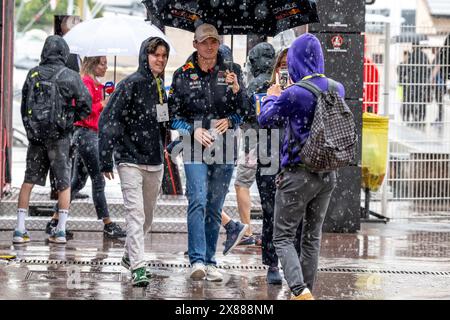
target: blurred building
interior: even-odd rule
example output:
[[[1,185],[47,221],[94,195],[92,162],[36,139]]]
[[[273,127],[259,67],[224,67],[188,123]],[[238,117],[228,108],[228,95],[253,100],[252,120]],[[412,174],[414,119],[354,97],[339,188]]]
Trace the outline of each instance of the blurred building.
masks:
[[[450,1],[446,0],[417,0],[416,25],[427,30],[431,29],[431,33],[437,34],[442,33],[442,30],[447,29],[450,24]],[[417,30],[418,33],[422,33],[423,30]]]

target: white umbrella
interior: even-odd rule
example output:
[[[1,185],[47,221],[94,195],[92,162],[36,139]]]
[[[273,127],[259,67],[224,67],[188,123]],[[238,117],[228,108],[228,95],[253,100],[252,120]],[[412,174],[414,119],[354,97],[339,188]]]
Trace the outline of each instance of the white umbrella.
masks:
[[[64,37],[65,40],[69,46],[70,52],[84,56],[104,56],[111,55],[115,56],[115,64],[116,62],[116,56],[138,56],[141,44],[146,39],[151,36],[159,37],[165,40],[169,44],[171,56],[175,54],[174,48],[162,31],[155,26],[145,21],[141,18],[129,16],[112,16],[93,19],[82,22],[73,27]],[[115,65],[114,67],[114,79],[115,77]]]

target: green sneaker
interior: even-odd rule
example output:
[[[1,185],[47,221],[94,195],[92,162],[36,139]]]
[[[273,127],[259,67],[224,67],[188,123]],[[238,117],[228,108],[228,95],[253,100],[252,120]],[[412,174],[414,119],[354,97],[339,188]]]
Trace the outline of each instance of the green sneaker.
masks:
[[[136,287],[145,287],[149,285],[149,279],[146,274],[146,269],[145,267],[141,267],[132,271],[132,285]]]
[[[127,256],[124,255],[122,258],[121,263],[122,266],[127,269],[130,270],[131,267],[130,260]]]
[[[122,266],[128,270],[132,269],[131,268],[131,265],[130,260],[127,256],[123,256],[121,262],[121,266]],[[150,278],[151,276],[151,272],[149,268],[147,266],[146,268],[146,274],[147,278]]]

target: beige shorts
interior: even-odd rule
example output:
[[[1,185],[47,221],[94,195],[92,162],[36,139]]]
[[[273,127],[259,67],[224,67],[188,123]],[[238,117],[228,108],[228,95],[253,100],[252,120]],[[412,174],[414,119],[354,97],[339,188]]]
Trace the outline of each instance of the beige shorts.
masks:
[[[236,177],[234,185],[247,188],[250,188],[256,179],[257,163],[257,153],[256,155],[257,149],[255,148],[251,149],[249,153],[241,153],[238,161]]]

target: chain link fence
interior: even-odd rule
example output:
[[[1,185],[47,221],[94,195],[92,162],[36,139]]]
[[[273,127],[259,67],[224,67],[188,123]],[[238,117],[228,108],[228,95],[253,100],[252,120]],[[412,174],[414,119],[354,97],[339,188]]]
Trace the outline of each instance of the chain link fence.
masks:
[[[389,152],[386,179],[380,191],[371,194],[371,210],[395,219],[422,217],[450,217],[450,80],[449,76],[450,64],[450,26],[445,29],[428,28],[416,26],[391,26],[387,24],[366,24],[364,71],[364,111],[389,116]]]

